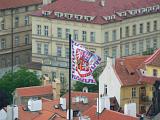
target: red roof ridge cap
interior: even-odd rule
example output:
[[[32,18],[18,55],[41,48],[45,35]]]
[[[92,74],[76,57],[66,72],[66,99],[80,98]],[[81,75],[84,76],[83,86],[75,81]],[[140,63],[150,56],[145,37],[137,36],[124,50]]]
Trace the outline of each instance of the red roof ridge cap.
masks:
[[[17,90],[22,89],[23,89],[36,88],[40,87],[38,88],[45,87],[49,87],[53,85],[43,85],[41,86],[34,86],[24,87],[16,88]]]
[[[153,61],[155,57],[156,57],[159,52],[160,54],[160,49],[157,49],[149,58],[144,61],[145,64],[148,64]]]

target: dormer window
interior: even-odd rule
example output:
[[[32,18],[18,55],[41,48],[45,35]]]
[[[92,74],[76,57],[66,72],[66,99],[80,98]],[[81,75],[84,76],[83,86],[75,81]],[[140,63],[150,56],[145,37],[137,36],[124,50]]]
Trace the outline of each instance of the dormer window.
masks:
[[[55,16],[58,17],[62,17],[63,15],[63,13],[59,12],[54,12]]]
[[[106,21],[113,20],[114,20],[116,16],[114,15],[110,15],[112,16],[103,16],[103,17]]]
[[[71,19],[73,16],[73,14],[65,13],[65,17],[68,19]]]
[[[78,20],[80,20],[84,17],[81,15],[75,15],[75,19]]]
[[[153,76],[157,77],[157,69],[153,69]]]
[[[42,9],[42,13],[44,16],[48,16],[53,12],[49,11],[43,11]]]
[[[86,21],[90,21],[94,19],[94,17],[92,16],[84,16],[84,18]]]

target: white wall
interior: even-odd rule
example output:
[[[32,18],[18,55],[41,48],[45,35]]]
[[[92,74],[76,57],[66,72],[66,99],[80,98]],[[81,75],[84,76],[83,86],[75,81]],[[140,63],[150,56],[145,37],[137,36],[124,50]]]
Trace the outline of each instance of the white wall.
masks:
[[[120,91],[121,85],[119,80],[118,79],[112,66],[112,60],[111,58],[107,58],[107,64],[104,70],[100,76],[99,79],[99,91],[100,95],[103,94],[104,94],[104,85],[107,85],[107,92],[109,97],[113,97],[115,96],[120,106]]]

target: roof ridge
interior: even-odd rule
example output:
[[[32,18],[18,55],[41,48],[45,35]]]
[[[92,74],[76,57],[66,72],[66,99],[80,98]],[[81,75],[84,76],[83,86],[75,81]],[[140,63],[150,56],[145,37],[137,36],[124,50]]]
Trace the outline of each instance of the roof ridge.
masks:
[[[18,89],[24,89],[29,88],[27,89],[32,88],[36,88],[40,87],[39,88],[53,86],[51,85],[43,85],[39,86],[34,86],[25,87],[15,88]]]

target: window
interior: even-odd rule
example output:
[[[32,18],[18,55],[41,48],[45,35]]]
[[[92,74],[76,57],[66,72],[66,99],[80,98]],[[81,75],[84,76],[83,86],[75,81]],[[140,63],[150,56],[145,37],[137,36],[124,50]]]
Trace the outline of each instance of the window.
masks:
[[[104,94],[107,95],[107,85],[104,85]]]
[[[0,30],[4,30],[5,28],[5,22],[6,21],[2,20],[0,26]]]
[[[15,18],[15,27],[18,27],[19,25],[19,17],[17,15]]]
[[[129,27],[128,25],[125,29],[125,37],[129,37]]]
[[[69,40],[70,29],[66,29],[66,40]]]
[[[115,41],[116,39],[116,30],[113,30],[112,33],[112,41]]]
[[[116,57],[117,55],[117,51],[116,47],[113,47],[112,50],[112,57]]]
[[[15,36],[15,45],[16,47],[19,46],[19,36]]]
[[[82,31],[82,41],[85,42],[87,41],[87,32],[86,31]]]
[[[157,49],[157,43],[158,45],[157,40],[157,38],[154,38],[153,41],[153,48],[156,49]]]
[[[150,22],[147,22],[147,32],[150,32]]]
[[[136,97],[136,88],[132,88],[132,97]]]
[[[0,47],[1,49],[5,49],[6,47],[6,40],[5,39],[1,39],[1,43],[0,44],[1,46]]]
[[[65,56],[68,60],[69,58],[69,48],[65,48]]]
[[[52,80],[55,80],[56,76],[56,72],[52,72]]]
[[[136,25],[133,25],[132,28],[132,34],[133,36],[136,35]]]
[[[29,43],[29,34],[25,35],[25,45],[28,45]]]
[[[40,54],[41,54],[41,43],[37,43],[37,53]]]
[[[152,48],[151,47],[151,41],[150,43],[151,39],[149,38],[147,38],[146,41],[146,49]]]
[[[125,44],[125,56],[128,56],[129,54],[129,44]]]
[[[153,76],[157,77],[157,69],[153,69]]]
[[[57,56],[60,57],[61,57],[61,47],[58,46],[57,49]]]
[[[122,37],[122,28],[120,26],[120,40]]]
[[[157,23],[156,19],[153,23],[153,30],[156,31],[157,29]]]
[[[62,38],[62,28],[57,28],[57,36],[58,38]]]
[[[109,33],[107,32],[105,32],[104,37],[105,42],[109,42]]]
[[[44,54],[47,55],[48,55],[48,45],[49,47],[48,43],[45,43],[44,46]]]
[[[25,25],[29,25],[29,16],[25,16],[24,21]]]
[[[1,63],[1,67],[6,67],[7,66],[6,62],[6,58],[5,57],[0,60]]]
[[[41,35],[41,25],[37,25],[37,35]]]
[[[64,83],[64,73],[60,73],[60,79],[61,83]]]
[[[143,51],[143,41],[141,41],[143,40],[139,41],[139,53],[142,53]]]
[[[74,40],[78,40],[78,30],[74,30]]]
[[[47,36],[48,36],[48,26],[44,26],[44,35]]]
[[[136,54],[136,50],[137,48],[136,43],[132,43],[132,54]]]
[[[93,44],[95,41],[95,32],[90,32],[90,40]]]
[[[140,24],[140,33],[143,33],[143,24]]]
[[[21,64],[20,63],[20,57],[19,56],[15,56],[15,65]]]
[[[104,60],[107,60],[107,57],[109,57],[109,50],[110,49],[106,48],[104,50]]]

